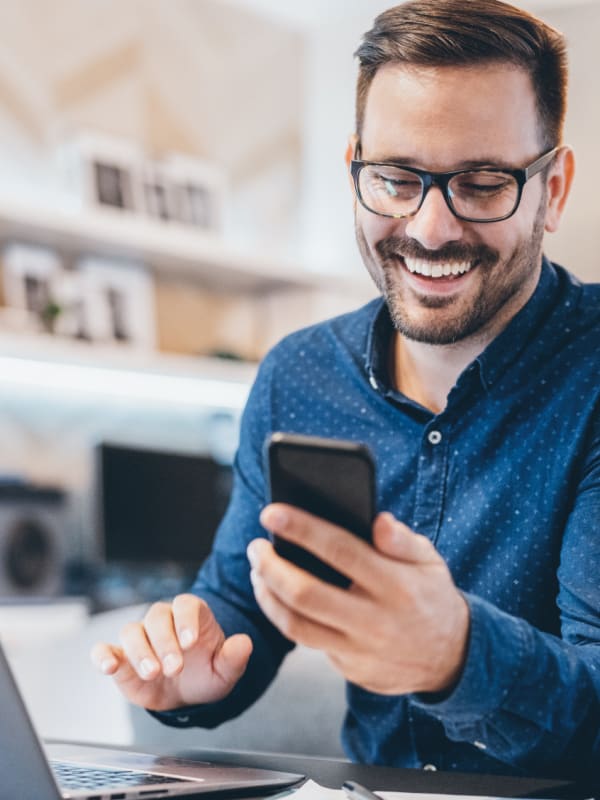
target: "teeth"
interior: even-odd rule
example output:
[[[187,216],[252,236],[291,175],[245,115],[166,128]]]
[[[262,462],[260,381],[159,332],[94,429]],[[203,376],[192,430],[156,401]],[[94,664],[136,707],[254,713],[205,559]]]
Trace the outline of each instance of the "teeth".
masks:
[[[413,259],[405,258],[405,263],[410,272],[422,275],[428,277],[438,278],[443,276],[460,275],[468,272],[471,268],[471,262],[453,262],[435,263],[421,259]]]

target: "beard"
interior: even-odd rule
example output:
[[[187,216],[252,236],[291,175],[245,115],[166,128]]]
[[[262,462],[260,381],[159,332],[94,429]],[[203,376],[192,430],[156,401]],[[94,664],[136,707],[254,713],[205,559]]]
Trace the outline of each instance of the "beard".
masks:
[[[533,271],[540,263],[544,230],[546,199],[545,192],[537,211],[530,237],[519,242],[509,256],[503,262],[498,251],[485,245],[471,245],[452,241],[434,251],[426,250],[414,238],[391,236],[381,240],[375,245],[376,259],[369,247],[363,232],[356,221],[356,236],[360,252],[370,274],[386,301],[394,327],[398,333],[411,340],[434,345],[450,345],[477,334],[483,335],[507,304],[520,293],[531,279]],[[418,294],[406,286],[398,276],[398,269],[404,269],[398,262],[398,256],[432,261],[469,262],[482,274],[477,293],[464,305],[455,295],[432,295]],[[430,309],[432,314],[410,313],[417,303],[420,311]]]

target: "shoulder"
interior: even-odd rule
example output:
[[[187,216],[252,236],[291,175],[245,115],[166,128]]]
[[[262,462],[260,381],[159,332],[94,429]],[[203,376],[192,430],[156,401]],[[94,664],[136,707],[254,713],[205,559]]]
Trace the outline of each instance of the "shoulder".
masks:
[[[261,362],[246,407],[246,416],[259,405],[264,413],[271,413],[275,396],[283,394],[290,395],[305,392],[308,385],[325,381],[335,372],[339,380],[364,369],[367,348],[374,322],[384,303],[383,298],[376,298],[357,310],[328,319],[288,334],[270,349]]]
[[[579,386],[581,398],[596,403],[600,392],[598,381],[600,362],[600,284],[583,282],[562,267],[554,265],[559,282],[560,289],[557,303],[547,316],[544,326],[544,332],[540,343],[544,350],[542,357],[548,367],[553,369],[555,375],[570,386],[572,392]]]
[[[559,265],[553,264],[558,281],[559,290],[556,296],[556,302],[547,317],[545,326],[546,334],[556,343],[560,342],[571,349],[576,348],[580,355],[598,361],[600,357],[600,349],[597,345],[600,328],[600,283],[585,283]]]
[[[558,278],[562,304],[567,312],[574,313],[580,317],[581,323],[596,326],[600,325],[600,283],[594,282],[583,282],[572,273],[557,264],[552,264]]]

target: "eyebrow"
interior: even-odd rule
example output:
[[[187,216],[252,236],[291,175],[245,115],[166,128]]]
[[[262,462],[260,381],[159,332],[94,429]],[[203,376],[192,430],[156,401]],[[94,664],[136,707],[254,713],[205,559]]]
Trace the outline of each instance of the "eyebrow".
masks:
[[[514,169],[514,163],[508,162],[501,158],[486,158],[488,159],[467,160],[457,163],[452,169],[442,170],[428,170],[434,172],[449,172],[483,168]],[[385,164],[396,164],[404,166],[425,169],[417,159],[409,157],[395,156],[385,156],[366,159],[362,153],[361,158],[362,160]]]

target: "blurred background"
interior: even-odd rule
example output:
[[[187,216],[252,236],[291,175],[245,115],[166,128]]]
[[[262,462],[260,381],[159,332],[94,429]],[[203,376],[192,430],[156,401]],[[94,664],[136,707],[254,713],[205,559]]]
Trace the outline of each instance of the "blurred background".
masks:
[[[347,137],[353,130],[355,51],[362,34],[389,3],[376,0],[145,0],[0,0],[0,175],[0,634],[15,646],[32,637],[56,638],[87,623],[89,614],[164,597],[184,589],[207,552],[227,498],[240,414],[259,359],[282,334],[357,306],[375,295],[354,244],[351,200],[343,158]],[[579,168],[562,230],[547,240],[547,253],[585,280],[599,280],[600,221],[599,178],[600,105],[596,80],[600,6],[597,0],[528,0],[521,3],[564,31],[570,44],[572,79],[566,140],[575,147]]]

